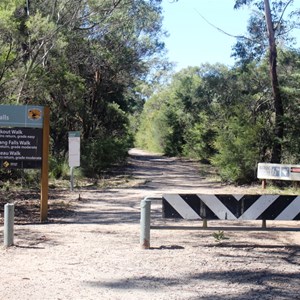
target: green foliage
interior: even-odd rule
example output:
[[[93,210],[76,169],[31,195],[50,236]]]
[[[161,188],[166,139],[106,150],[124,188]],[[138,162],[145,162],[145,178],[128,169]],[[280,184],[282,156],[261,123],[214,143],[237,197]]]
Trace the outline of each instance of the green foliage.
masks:
[[[144,106],[144,110],[140,120],[140,127],[137,133],[137,145],[152,150],[165,153],[166,155],[175,156],[173,155],[191,157],[208,161],[210,157],[214,152],[212,139],[214,135],[213,125],[210,118],[210,100],[207,100],[205,88],[200,75],[202,70],[198,68],[189,68],[176,74],[175,75],[170,85],[149,99]]]
[[[195,123],[192,127],[188,129],[185,136],[186,138],[186,143],[183,148],[183,152],[184,156],[192,158],[199,159],[205,162],[209,162],[212,157],[215,153],[215,150],[213,142],[215,139],[215,135],[216,135],[214,127],[208,115],[203,112],[201,112],[198,117],[197,123]]]
[[[40,170],[36,169],[1,169],[0,172],[0,189],[6,190],[6,191],[10,190],[14,190],[22,188],[28,188],[33,189],[40,188],[40,183],[41,179],[40,178],[41,174]]]
[[[20,176],[21,176],[21,172],[19,170],[13,169],[0,169],[0,188],[8,189],[6,188],[8,187],[9,189],[10,184],[14,181],[17,181]]]
[[[237,116],[230,117],[226,123],[218,129],[217,137],[215,141],[215,147],[218,152],[211,160],[214,165],[218,167],[222,179],[226,181],[240,183],[249,183],[256,179],[256,166],[259,161],[259,150],[260,128],[259,124],[254,124],[249,115],[250,114],[242,109],[237,109]]]
[[[24,187],[31,188],[35,188],[40,189],[41,179],[41,171],[36,169],[26,169],[19,171],[22,173],[21,176],[21,184],[24,189]]]
[[[125,138],[121,139],[116,137],[110,137],[108,136],[100,138],[91,140],[82,147],[82,152],[81,161],[83,174],[88,177],[93,177],[101,174],[101,170],[102,171],[111,167],[115,165],[124,163],[127,157],[128,150],[129,150],[132,144],[130,143],[132,142],[130,138]]]
[[[152,97],[145,103],[143,112],[140,116],[139,125],[136,133],[135,140],[135,145],[144,149],[147,149],[151,151],[161,153],[165,152],[165,142],[167,134],[169,129],[167,125],[167,120],[165,114],[166,107],[166,103],[169,102],[169,97],[168,92],[161,91],[161,92],[157,94]]]
[[[228,239],[229,239],[229,238],[225,236],[224,231],[217,231],[219,232],[215,232],[214,231],[213,236],[216,242],[220,243],[225,240]]]
[[[299,86],[300,78],[300,55],[299,51],[281,51],[279,54],[279,59],[281,79],[281,83],[282,87],[281,90],[283,97],[285,112],[285,137],[283,143],[283,153],[282,162],[292,164],[298,164],[300,160],[300,143],[299,134],[300,118],[299,120],[300,108],[299,104],[300,94]]]
[[[49,177],[53,179],[68,179],[70,176],[70,169],[68,163],[65,159],[58,158],[53,156],[51,156],[49,160]]]
[[[82,170],[90,176],[99,175],[103,169],[124,161],[135,134],[136,145],[157,152],[173,155],[190,157],[213,163],[218,169],[224,180],[240,183],[255,180],[255,169],[257,161],[270,161],[275,144],[282,146],[282,161],[288,163],[298,163],[300,156],[299,117],[300,111],[299,106],[300,58],[299,52],[278,48],[278,71],[284,116],[281,121],[285,124],[283,139],[276,137],[276,109],[269,78],[269,62],[266,57],[268,42],[265,35],[266,25],[260,14],[252,15],[249,25],[249,39],[238,39],[234,54],[239,60],[237,65],[231,69],[219,64],[187,68],[177,73],[160,88],[158,84],[167,73],[170,65],[164,57],[161,0],[116,1],[104,0],[82,1],[30,1],[30,9],[24,8],[24,0],[2,0],[0,4],[0,98],[2,103],[37,104],[50,106],[51,115],[51,175],[55,178],[65,178],[69,172],[66,162],[68,148],[67,131],[80,130],[82,142]],[[299,24],[297,9],[292,13],[290,19],[285,17],[284,5],[294,1],[272,1],[271,6],[276,27],[276,41],[290,45],[291,39],[285,32]],[[259,0],[235,1],[237,9],[246,4],[254,5],[258,10],[263,10],[263,1]],[[11,176],[19,178],[21,174],[12,172]]]
[[[161,0],[116,1],[104,0],[82,1],[76,0],[72,1],[64,0],[50,2],[46,0],[28,2],[29,8],[24,1],[4,0],[0,4],[0,98],[2,103],[45,105],[50,106],[51,117],[51,155],[56,158],[51,160],[51,175],[55,178],[64,178],[67,173],[65,159],[68,149],[67,132],[75,130],[81,131],[84,161],[87,173],[98,174],[102,168],[124,161],[128,149],[132,143],[132,133],[135,129],[129,126],[129,119],[134,120],[131,116],[140,113],[142,109],[144,95],[141,90],[141,86],[149,86],[152,81],[159,79],[149,70],[167,66],[164,55],[161,7]]]
[[[292,8],[293,1],[274,1],[270,3],[271,10],[267,15],[270,22],[266,23],[265,14],[257,13],[252,14],[249,21],[248,32],[248,37],[239,37],[233,54],[238,60],[236,66],[230,69],[220,64],[192,67],[182,70],[173,76],[171,82],[160,90],[146,102],[140,119],[136,137],[137,145],[169,155],[176,155],[190,157],[210,162],[216,166],[224,181],[228,181],[236,183],[248,183],[256,180],[256,166],[258,162],[266,162],[280,160],[286,163],[298,163],[300,158],[299,116],[300,112],[299,108],[300,56],[297,50],[287,50],[286,45],[292,45],[293,39],[286,33],[296,28],[299,24],[297,9]],[[255,0],[236,0],[234,8],[240,8],[245,5],[250,5],[262,13],[269,1]],[[267,28],[271,28],[273,20],[274,35],[266,36]],[[290,10],[284,10],[287,4]],[[274,38],[273,44],[269,38]]]

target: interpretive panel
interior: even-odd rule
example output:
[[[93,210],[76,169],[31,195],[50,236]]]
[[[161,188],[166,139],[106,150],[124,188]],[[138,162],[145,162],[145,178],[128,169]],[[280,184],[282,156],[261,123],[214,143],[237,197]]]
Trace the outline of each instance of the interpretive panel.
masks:
[[[42,138],[43,132],[41,128],[21,128],[15,127],[13,128],[0,128],[0,161],[1,167],[6,168],[40,168],[42,160]]]
[[[282,164],[262,163],[258,163],[257,178],[262,179],[287,180],[296,181],[300,181],[300,165],[288,165]]]

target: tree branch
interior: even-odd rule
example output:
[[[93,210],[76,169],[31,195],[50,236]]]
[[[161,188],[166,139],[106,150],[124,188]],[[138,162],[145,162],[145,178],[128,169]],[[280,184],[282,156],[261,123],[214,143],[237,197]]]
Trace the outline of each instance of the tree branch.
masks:
[[[251,41],[253,41],[253,40],[245,36],[239,35],[233,35],[227,32],[216,26],[205,18],[198,10],[194,8],[194,9],[204,21],[217,30],[224,34],[237,39],[243,39]]]
[[[283,16],[287,8],[293,1],[294,0],[289,0],[287,4],[285,6],[279,19],[274,29],[276,31],[278,27],[279,25],[280,27],[280,23],[283,18]]]

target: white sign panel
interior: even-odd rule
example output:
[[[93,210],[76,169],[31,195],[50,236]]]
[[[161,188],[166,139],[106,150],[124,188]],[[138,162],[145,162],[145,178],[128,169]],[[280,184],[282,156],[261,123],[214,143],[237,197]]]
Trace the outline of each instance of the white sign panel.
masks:
[[[72,167],[76,167],[80,166],[80,132],[74,131],[76,132],[69,132],[69,166]]]
[[[296,181],[300,181],[300,165],[286,165],[280,164],[262,163],[258,163],[257,178],[262,179],[287,180]]]

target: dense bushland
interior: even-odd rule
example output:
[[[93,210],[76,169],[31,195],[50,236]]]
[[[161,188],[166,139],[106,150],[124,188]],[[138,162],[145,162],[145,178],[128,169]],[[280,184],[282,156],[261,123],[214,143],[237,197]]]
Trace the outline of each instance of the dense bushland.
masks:
[[[166,34],[163,30],[161,0],[41,0],[37,1],[2,0],[0,4],[0,98],[2,104],[36,104],[49,106],[51,111],[51,174],[57,178],[65,176],[67,167],[68,131],[80,131],[82,147],[82,174],[86,176],[97,176],[105,169],[126,160],[128,150],[134,143],[140,147],[170,155],[191,157],[216,166],[223,180],[239,183],[250,182],[256,179],[256,167],[258,162],[299,163],[300,153],[299,117],[300,109],[300,53],[294,37],[300,27],[300,13],[295,1],[243,0],[234,0],[234,8],[238,9],[246,5],[251,7],[247,36],[238,36],[232,54],[236,59],[236,63],[232,68],[221,64],[192,66],[168,77],[172,64],[166,60],[163,40]]]
[[[140,121],[140,125],[136,140],[137,146],[164,153],[168,155],[177,155],[196,158],[214,164],[218,169],[221,176],[224,180],[238,183],[252,182],[256,177],[256,167],[258,162],[271,162],[274,139],[274,110],[268,75],[267,63],[264,59],[260,64],[249,64],[232,68],[221,65],[204,65],[200,67],[192,67],[181,71],[175,74],[170,84],[149,99],[146,103]],[[298,119],[300,94],[296,87],[299,83],[300,62],[300,52],[287,50],[281,50],[279,57],[279,74],[282,81],[281,91],[284,101],[285,122],[284,139],[280,141],[282,146],[282,163],[299,163],[300,157],[299,151],[300,137],[298,129]]]
[[[165,60],[164,53],[161,6],[161,0],[133,0],[127,1],[117,0],[55,0],[24,1],[20,0],[2,0],[0,4],[0,98],[1,104],[25,104],[50,106],[51,116],[51,168],[55,176],[59,176],[67,160],[68,142],[68,131],[76,130],[81,132],[83,174],[95,176],[105,168],[121,162],[126,158],[128,149],[132,146],[133,136],[129,120],[141,110],[145,95],[140,91],[144,90],[151,91],[151,80],[157,76],[154,69],[168,69],[168,64]],[[54,160],[61,167],[55,166]]]

